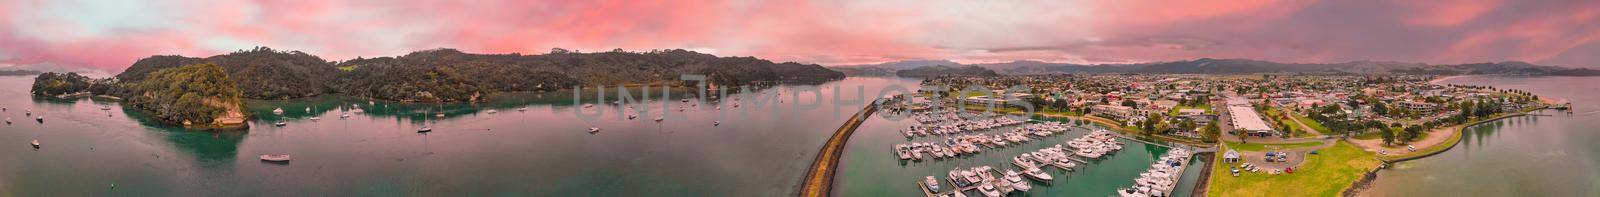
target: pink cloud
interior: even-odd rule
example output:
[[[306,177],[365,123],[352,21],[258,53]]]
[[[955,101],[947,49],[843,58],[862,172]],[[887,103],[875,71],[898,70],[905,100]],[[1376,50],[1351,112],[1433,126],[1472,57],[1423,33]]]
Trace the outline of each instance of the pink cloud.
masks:
[[[272,1],[231,0],[216,2],[150,2],[156,9],[133,12],[170,13],[176,17],[137,21],[158,24],[144,29],[109,28],[115,34],[74,36],[38,36],[39,32],[73,35],[85,28],[105,28],[106,23],[60,16],[94,14],[41,8],[53,2],[16,1],[0,3],[0,54],[15,57],[10,62],[59,64],[117,70],[144,56],[163,54],[206,56],[257,46],[306,51],[330,60],[397,55],[416,50],[445,47],[480,53],[542,53],[556,47],[594,51],[614,49],[641,50],[675,48],[698,49],[724,56],[755,56],[772,60],[828,64],[852,64],[914,59],[952,59],[975,62],[993,62],[1023,59],[1060,62],[1159,61],[1200,58],[1246,58],[1298,62],[1322,62],[1372,59],[1442,63],[1545,59],[1600,38],[1600,5],[1594,2],[1553,0],[1528,1],[1370,2],[1300,0],[1186,1],[990,2],[948,1],[915,2],[656,0],[630,1],[485,1],[463,2],[417,1]]]

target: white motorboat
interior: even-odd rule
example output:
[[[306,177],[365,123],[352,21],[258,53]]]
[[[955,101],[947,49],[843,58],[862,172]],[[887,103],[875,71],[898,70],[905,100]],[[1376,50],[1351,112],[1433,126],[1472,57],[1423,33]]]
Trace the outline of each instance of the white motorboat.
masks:
[[[523,107],[518,109],[519,112],[526,111],[529,109],[527,107]]]
[[[304,109],[304,111],[309,112],[311,112],[311,108],[309,107],[308,107]]]
[[[290,155],[286,154],[280,155],[274,155],[264,154],[259,156],[262,161],[271,162],[288,162],[292,159]]]
[[[1006,181],[1015,182],[1020,182],[1022,181],[1021,174],[1013,170],[1007,170],[1002,178]]]
[[[998,197],[1002,196],[1002,193],[997,190],[993,185],[989,184],[982,184],[979,188],[980,192],[984,195],[988,197]]]
[[[278,114],[280,115],[284,113],[283,109],[281,108],[277,108],[272,111],[274,114]]]
[[[584,104],[583,107],[586,108],[593,108],[593,104]]]
[[[637,115],[631,114],[630,113],[627,117],[627,119],[631,120],[637,118]]]
[[[591,133],[596,133],[601,131],[601,129],[597,127],[590,127],[589,129],[588,127],[588,132]]]
[[[311,120],[316,121],[322,119],[319,117],[310,117],[309,120]]]
[[[275,126],[280,127],[286,126],[286,122],[280,121],[274,123]]]
[[[1048,182],[1053,180],[1053,177],[1036,167],[1035,167],[1025,169],[1022,173],[1030,178],[1036,179],[1036,180]]]
[[[714,121],[713,124],[713,126],[720,126],[720,121]]]
[[[498,113],[498,111],[493,109],[490,109],[485,112],[489,114],[494,114]]]
[[[931,192],[935,192],[936,194],[939,190],[939,185],[937,180],[932,176],[925,176],[924,180],[923,181],[927,186],[930,191]]]
[[[444,113],[437,113],[436,112],[435,117],[440,118],[442,118],[446,116]]]
[[[654,121],[659,122],[663,121],[664,119],[664,117],[662,116],[657,116],[654,120]]]
[[[350,117],[352,115],[349,113],[344,113],[342,114],[341,114],[340,118],[342,119]]]
[[[42,116],[37,116],[36,119],[36,121],[42,123],[44,119],[44,117]]]
[[[30,143],[32,147],[36,149],[40,148],[41,145],[39,141],[35,139],[30,142]]]

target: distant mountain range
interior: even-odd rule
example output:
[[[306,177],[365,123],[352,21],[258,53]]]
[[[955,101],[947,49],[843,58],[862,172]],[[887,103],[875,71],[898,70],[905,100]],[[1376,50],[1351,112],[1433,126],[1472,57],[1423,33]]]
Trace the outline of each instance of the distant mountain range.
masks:
[[[29,70],[0,70],[0,76],[30,76],[42,74],[44,72]]]
[[[981,67],[975,66],[952,66],[936,65],[895,71],[895,75],[903,77],[909,77],[922,78],[940,76],[999,76],[995,71]]]
[[[1244,59],[1222,59],[1202,58],[1193,60],[1179,61],[1124,64],[1103,64],[1093,65],[1031,61],[1016,61],[1004,63],[964,64],[939,60],[923,60],[864,65],[835,66],[829,68],[854,76],[891,75],[896,71],[909,69],[921,66],[975,66],[993,70],[999,74],[1014,75],[1041,74],[1081,73],[1188,74],[1250,74],[1273,73],[1335,73],[1358,74],[1422,74],[1445,75],[1526,75],[1549,76],[1600,76],[1600,70],[1537,65],[1524,62],[1514,61],[1491,63],[1449,64],[1436,65],[1420,63],[1374,61],[1358,61],[1339,63],[1283,63]]]

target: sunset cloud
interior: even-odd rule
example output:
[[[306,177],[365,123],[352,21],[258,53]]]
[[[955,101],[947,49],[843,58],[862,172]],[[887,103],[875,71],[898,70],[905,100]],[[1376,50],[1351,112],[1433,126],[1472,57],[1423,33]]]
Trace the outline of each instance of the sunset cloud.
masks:
[[[621,1],[266,1],[230,0],[208,1],[122,1],[20,0],[0,2],[0,65],[47,64],[117,71],[141,57],[164,54],[207,56],[260,46],[305,51],[331,60],[396,55],[428,48],[454,48],[477,53],[544,53],[556,47],[586,51],[604,51],[616,48],[634,51],[681,48],[727,56],[754,56],[773,60],[838,65],[917,59],[949,59],[961,62],[993,62],[1019,60],[1086,63],[1164,61],[1200,58],[1246,58],[1292,62],[1323,62],[1377,60],[1454,63],[1516,60],[1574,66],[1599,66],[1600,35],[1600,2],[1551,0],[1525,1],[1330,1],[1296,0],[1168,1],[1144,0],[1110,1],[788,1],[657,0]]]

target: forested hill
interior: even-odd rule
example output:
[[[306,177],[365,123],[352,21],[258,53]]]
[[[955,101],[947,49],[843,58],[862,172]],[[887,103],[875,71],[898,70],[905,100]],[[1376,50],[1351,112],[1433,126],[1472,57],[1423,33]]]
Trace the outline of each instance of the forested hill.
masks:
[[[255,99],[284,99],[314,96],[332,92],[339,72],[332,64],[316,56],[297,51],[279,51],[263,47],[259,47],[249,50],[243,50],[232,53],[204,58],[197,58],[178,56],[154,56],[136,61],[134,64],[116,76],[119,81],[134,83],[144,80],[145,76],[158,70],[202,63],[212,63],[222,67],[238,87],[244,92],[243,97]]]
[[[721,57],[684,50],[661,50],[646,52],[628,52],[618,51],[594,53],[578,53],[556,48],[551,53],[536,55],[506,54],[471,54],[452,49],[436,49],[415,52],[398,57],[360,58],[338,63],[338,68],[349,70],[340,78],[348,81],[338,89],[352,95],[392,100],[429,102],[434,101],[472,101],[486,93],[516,91],[552,90],[586,86],[635,84],[686,85],[678,78],[685,74],[707,75],[712,83],[719,85],[747,85],[759,82],[820,82],[842,79],[845,75],[816,65],[789,63],[776,63],[751,57]]]
[[[777,63],[752,57],[721,57],[679,49],[642,52],[615,51],[592,53],[579,53],[557,48],[546,54],[531,55],[511,54],[474,54],[452,49],[436,49],[419,51],[396,57],[360,58],[337,62],[328,62],[316,56],[296,51],[278,51],[265,47],[205,58],[174,56],[154,56],[140,60],[116,77],[121,82],[137,82],[153,71],[192,64],[214,63],[223,67],[244,93],[244,98],[263,99],[285,99],[337,93],[387,100],[425,102],[473,101],[488,93],[514,91],[552,90],[584,86],[634,84],[685,85],[678,78],[685,74],[699,74],[708,76],[711,83],[726,86],[746,85],[767,82],[819,83],[844,78],[844,74],[815,64]]]
[[[949,66],[931,66],[927,67],[922,67],[906,70],[900,70],[896,72],[896,75],[903,77],[924,78],[938,76],[997,76],[998,74],[992,70],[976,66],[959,66],[955,67]]]

